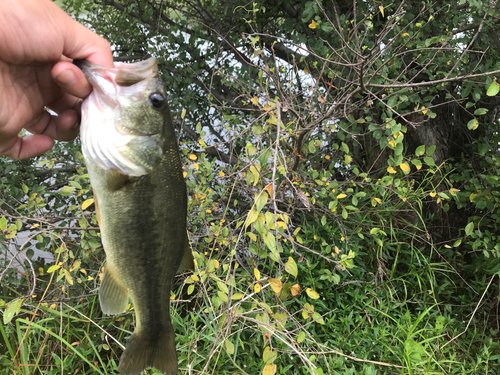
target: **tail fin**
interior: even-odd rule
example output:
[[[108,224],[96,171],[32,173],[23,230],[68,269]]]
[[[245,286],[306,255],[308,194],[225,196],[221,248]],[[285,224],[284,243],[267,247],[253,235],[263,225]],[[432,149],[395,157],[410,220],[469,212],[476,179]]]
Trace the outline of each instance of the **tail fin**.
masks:
[[[146,367],[153,367],[167,375],[176,375],[178,370],[177,357],[175,345],[173,328],[170,323],[162,332],[155,333],[154,338],[140,331],[135,331],[130,338],[127,343],[126,349],[120,358],[119,369],[120,374],[139,375]]]

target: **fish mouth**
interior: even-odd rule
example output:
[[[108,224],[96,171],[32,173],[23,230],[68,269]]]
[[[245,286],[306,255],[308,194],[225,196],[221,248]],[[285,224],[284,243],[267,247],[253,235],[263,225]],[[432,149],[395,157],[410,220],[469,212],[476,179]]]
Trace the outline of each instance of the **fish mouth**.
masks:
[[[154,56],[146,60],[133,63],[115,63],[114,68],[110,68],[95,64],[85,60],[74,60],[73,64],[77,66],[83,73],[93,88],[105,95],[115,99],[116,95],[116,90],[115,86],[128,87],[148,79],[155,78],[159,75],[158,71],[157,60]]]

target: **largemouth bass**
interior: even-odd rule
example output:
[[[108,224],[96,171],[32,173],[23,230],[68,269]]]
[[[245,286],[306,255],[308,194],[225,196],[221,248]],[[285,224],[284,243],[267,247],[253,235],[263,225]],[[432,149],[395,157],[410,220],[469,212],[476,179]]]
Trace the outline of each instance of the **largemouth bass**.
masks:
[[[173,329],[170,316],[170,292],[173,277],[179,269],[194,269],[193,258],[189,247],[186,228],[187,206],[187,195],[177,143],[166,98],[165,88],[159,76],[156,58],[132,64],[116,63],[114,70],[82,61],[75,61],[93,87],[92,93],[83,101],[81,133],[82,150],[93,190],[103,246],[106,254],[106,265],[99,291],[100,306],[105,314],[124,313],[130,297],[136,314],[136,326],[120,359],[119,370],[121,374],[138,374],[147,367],[153,367],[166,374],[176,374],[178,368]]]

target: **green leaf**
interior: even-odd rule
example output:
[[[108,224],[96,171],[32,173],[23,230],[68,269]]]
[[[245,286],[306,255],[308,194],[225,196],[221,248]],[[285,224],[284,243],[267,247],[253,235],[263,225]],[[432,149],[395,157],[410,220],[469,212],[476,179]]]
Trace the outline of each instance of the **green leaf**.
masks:
[[[474,224],[475,223],[471,222],[465,227],[465,232],[466,236],[468,236],[472,234],[474,228]]]
[[[224,343],[225,349],[227,353],[231,355],[234,354],[235,348],[234,344],[230,341],[227,338]]]
[[[343,142],[342,141],[341,146],[342,151],[346,152],[344,153],[349,153],[349,149],[348,145]]]
[[[286,264],[285,265],[285,271],[292,275],[296,278],[298,274],[298,269],[295,260],[291,257],[290,256]]]
[[[434,159],[431,157],[426,157],[425,156],[424,161],[428,166],[434,166],[435,164]]]
[[[264,207],[268,200],[268,194],[264,191],[262,191],[260,195],[257,196],[255,203],[257,212],[260,212],[263,207]]]
[[[259,212],[255,211],[256,210],[251,210],[248,214],[247,219],[245,225],[245,229],[251,224],[256,221],[259,215]]]
[[[264,132],[261,126],[257,125],[253,125],[252,129],[255,135],[259,135],[263,133]]]
[[[405,341],[405,351],[407,356],[413,360],[413,361],[418,362],[422,361],[426,354],[421,344],[410,338]]]
[[[431,156],[434,154],[436,147],[434,144],[433,146],[429,146],[426,151],[426,155]]]
[[[24,184],[22,184],[22,189],[25,194],[27,194],[29,190],[27,186]]]
[[[59,191],[59,194],[63,196],[67,196],[72,194],[72,193],[75,189],[74,187],[68,186],[64,186],[62,190]]]
[[[233,295],[232,293],[231,299],[234,300],[241,300],[243,298],[243,294],[241,293],[234,293]]]
[[[316,321],[318,323],[324,325],[325,323],[323,319],[319,313],[318,312],[314,312],[312,316],[312,319]]]
[[[24,300],[25,299],[21,298],[12,301],[5,307],[3,319],[4,325],[10,323],[14,316],[19,312],[21,307]]]
[[[70,185],[78,189],[82,189],[81,185],[78,182],[74,181],[69,181],[69,185]]]
[[[486,93],[487,96],[493,96],[497,95],[500,90],[500,85],[495,81],[493,81],[489,87]]]
[[[217,295],[222,301],[227,303],[228,301],[228,295],[225,293],[219,290],[217,293]]]
[[[263,359],[266,364],[271,364],[277,357],[277,352],[275,351],[271,351],[270,347],[266,347],[264,350],[263,355]]]
[[[487,113],[489,111],[485,108],[479,108],[474,111],[474,115],[483,115]]]
[[[410,162],[418,168],[416,169],[420,169],[422,166],[422,164],[420,160],[417,160],[415,159]]]
[[[269,232],[264,236],[263,237],[264,242],[271,252],[275,252],[276,250],[276,244],[275,237],[273,233]]]
[[[301,331],[298,336],[297,339],[297,343],[299,343],[303,342],[306,336],[305,332],[303,331]]]
[[[0,220],[0,230],[2,230],[2,231],[6,229],[7,229],[8,223],[6,218],[5,217],[1,217]]]
[[[227,285],[221,281],[217,281],[217,285],[219,289],[220,290],[225,293],[228,294],[229,292]]]
[[[315,145],[315,141],[313,140],[311,140],[308,145],[308,151],[311,153],[315,153],[316,150]]]

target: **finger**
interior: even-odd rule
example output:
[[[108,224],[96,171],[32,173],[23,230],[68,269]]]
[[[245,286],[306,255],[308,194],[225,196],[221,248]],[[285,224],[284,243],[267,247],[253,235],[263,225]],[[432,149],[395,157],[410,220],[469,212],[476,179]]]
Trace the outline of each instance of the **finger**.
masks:
[[[64,55],[73,59],[85,59],[92,63],[108,67],[114,67],[112,53],[109,43],[103,38],[69,17],[64,20],[66,20],[66,31],[64,34],[64,44],[63,53]]]
[[[10,157],[14,159],[22,160],[31,158],[39,155],[47,151],[52,147],[54,142],[50,137],[43,135],[32,135],[25,137],[17,137],[9,148],[0,151],[0,154]]]
[[[34,134],[44,135],[56,140],[65,141],[73,140],[79,134],[79,120],[77,112],[71,109],[62,112],[57,116],[52,116],[49,112],[44,112],[37,122],[29,126],[25,127],[26,130]]]
[[[75,97],[84,98],[89,95],[92,90],[91,86],[80,69],[71,63],[67,62],[57,62],[52,69],[51,74],[56,83],[60,86],[63,91]],[[71,108],[74,103],[73,104],[68,108]]]

